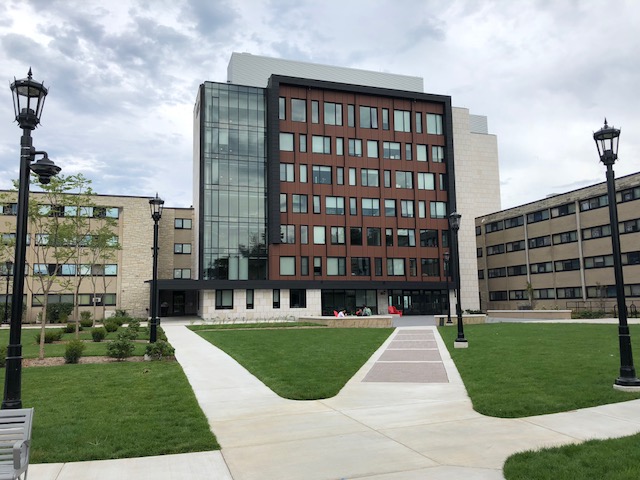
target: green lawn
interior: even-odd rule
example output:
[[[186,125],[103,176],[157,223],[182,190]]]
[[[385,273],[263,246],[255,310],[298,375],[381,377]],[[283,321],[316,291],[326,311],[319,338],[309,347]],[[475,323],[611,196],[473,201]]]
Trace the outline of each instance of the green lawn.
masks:
[[[453,342],[456,336],[456,328],[439,328],[467,388],[475,409],[484,414],[505,417],[517,417],[564,411],[640,398],[640,394],[625,393],[614,390],[612,385],[619,372],[619,351],[616,325],[560,324],[492,324],[465,326],[465,336],[469,342],[469,349],[453,349]],[[503,472],[506,480],[568,480],[587,479],[610,480],[637,480],[640,476],[640,433],[629,437],[585,443],[516,454],[506,461]],[[631,325],[632,343],[640,346],[640,326]]]
[[[287,329],[258,329],[214,330],[198,331],[199,335],[220,348],[235,359],[279,395],[285,398],[300,400],[328,398],[336,395],[344,385],[391,334],[394,329],[339,329],[322,327],[322,328]]]
[[[640,393],[625,393],[613,389],[612,385],[620,370],[617,325],[565,324],[504,324],[465,325],[465,336],[469,342],[469,349],[454,349],[453,344],[457,330],[451,327],[439,327],[440,331],[462,377],[473,403],[474,409],[486,415],[501,417],[519,417],[558,412],[640,398]],[[640,353],[640,326],[631,325],[632,342]]]

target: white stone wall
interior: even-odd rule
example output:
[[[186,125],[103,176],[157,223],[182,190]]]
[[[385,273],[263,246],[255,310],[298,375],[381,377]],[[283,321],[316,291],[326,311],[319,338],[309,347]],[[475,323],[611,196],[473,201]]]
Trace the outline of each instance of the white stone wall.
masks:
[[[218,322],[243,320],[282,321],[296,319],[301,316],[314,316],[321,315],[321,289],[306,289],[307,308],[289,308],[289,289],[280,289],[280,308],[273,308],[273,289],[254,289],[254,309],[246,309],[246,289],[235,289],[233,295],[233,308],[216,310],[215,305],[215,290],[202,290],[200,296],[200,316],[206,321]]]
[[[459,237],[461,280],[461,305],[463,310],[480,308],[476,250],[475,225],[475,218],[501,209],[497,139],[495,135],[487,134],[471,133],[468,109],[455,107],[451,110],[453,114],[453,133],[457,210],[462,216]],[[452,312],[455,312],[455,297],[452,296]]]

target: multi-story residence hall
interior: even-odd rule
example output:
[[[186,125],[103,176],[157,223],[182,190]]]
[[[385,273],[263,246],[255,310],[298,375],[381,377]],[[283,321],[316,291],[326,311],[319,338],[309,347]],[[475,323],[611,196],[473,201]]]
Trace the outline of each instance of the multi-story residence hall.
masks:
[[[343,308],[351,312],[366,304],[373,312],[386,313],[390,304],[410,314],[442,312],[446,307],[447,268],[443,263],[444,252],[455,250],[448,226],[448,214],[456,209],[463,217],[459,235],[463,309],[479,307],[473,218],[500,208],[496,137],[487,133],[487,118],[470,115],[467,109],[452,108],[450,96],[423,93],[421,78],[295,62],[243,54],[232,54],[226,83],[204,82],[198,92],[194,112],[194,225],[197,248],[196,280],[179,284],[199,292],[198,313],[204,318],[233,316],[270,317],[329,314]],[[179,285],[178,280],[160,282],[160,289],[171,289]]]
[[[482,307],[489,309],[511,309],[531,307],[530,294],[534,308],[587,308],[597,310],[614,308],[616,296],[607,191],[605,182],[476,218],[476,230],[478,271]],[[624,279],[628,307],[640,304],[640,172],[616,179],[617,203]]]

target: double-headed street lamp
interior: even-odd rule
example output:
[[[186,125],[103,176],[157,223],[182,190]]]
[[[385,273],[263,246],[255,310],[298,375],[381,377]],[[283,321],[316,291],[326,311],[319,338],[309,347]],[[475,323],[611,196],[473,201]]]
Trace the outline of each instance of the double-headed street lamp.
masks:
[[[620,376],[614,381],[614,388],[640,390],[640,380],[636,376],[633,360],[630,334],[627,322],[627,315],[621,254],[615,184],[615,175],[612,167],[617,158],[618,145],[620,130],[609,126],[605,117],[604,127],[593,134],[597,147],[600,159],[607,169],[606,175],[613,257],[615,281],[617,296],[618,322],[620,358]]]
[[[452,324],[451,316],[450,293],[449,285],[450,265],[450,252],[446,251],[443,255],[443,261],[444,259],[443,267],[446,278],[447,306],[447,324]]]
[[[2,409],[17,409],[22,407],[21,394],[21,374],[22,358],[21,329],[25,270],[30,170],[35,173],[42,184],[49,184],[51,177],[59,174],[60,168],[48,159],[47,152],[35,150],[32,143],[31,131],[35,129],[39,123],[48,90],[40,83],[32,80],[32,73],[30,68],[26,79],[16,80],[10,86],[13,98],[15,119],[22,130],[17,211],[13,285],[11,309],[10,336],[7,351],[5,385]],[[34,162],[36,155],[43,157]]]
[[[468,347],[468,343],[464,336],[460,292],[460,267],[458,233],[460,226],[461,216],[458,212],[454,212],[449,215],[449,225],[454,234],[455,249],[454,262],[455,269],[456,301],[457,324],[458,332],[457,337],[454,343],[454,348],[464,348]]]
[[[158,238],[159,228],[158,223],[161,218],[164,202],[156,192],[156,196],[149,201],[151,213],[151,216],[154,222],[153,255],[153,266],[151,292],[151,301],[150,338],[150,343],[155,343],[157,339],[157,327],[159,323],[158,312],[158,294],[157,283],[158,261]]]

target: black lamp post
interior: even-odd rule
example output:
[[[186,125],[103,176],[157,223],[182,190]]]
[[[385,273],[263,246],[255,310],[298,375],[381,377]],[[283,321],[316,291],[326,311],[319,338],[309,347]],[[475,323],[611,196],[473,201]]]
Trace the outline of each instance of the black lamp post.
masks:
[[[450,293],[449,285],[450,265],[449,263],[450,259],[450,252],[447,251],[443,253],[444,265],[443,265],[445,272],[446,280],[447,302],[447,324],[452,324],[451,316]]]
[[[158,260],[158,234],[159,230],[158,223],[161,218],[164,201],[156,194],[155,198],[149,200],[151,216],[154,221],[153,255],[153,267],[151,293],[151,307],[150,336],[150,343],[155,343],[157,339],[157,327],[159,323],[158,312],[158,299],[157,282]]]
[[[456,275],[455,283],[456,285],[456,304],[457,324],[458,332],[457,337],[454,343],[454,348],[466,348],[468,343],[464,336],[460,292],[460,269],[459,250],[458,233],[460,226],[461,216],[458,212],[454,212],[449,215],[449,221],[450,227],[454,234],[455,250],[454,263]]]
[[[39,123],[48,90],[40,83],[33,80],[30,68],[26,79],[16,80],[10,86],[13,98],[15,119],[22,130],[17,213],[15,254],[9,346],[7,350],[5,385],[2,409],[17,409],[22,407],[21,394],[21,377],[22,355],[21,334],[25,268],[30,170],[36,174],[42,184],[49,184],[51,177],[59,173],[60,168],[50,161],[46,152],[35,150],[32,143],[31,131],[35,129]],[[43,155],[38,161],[34,162],[36,155]]]
[[[605,118],[604,127],[593,134],[597,147],[600,159],[607,169],[606,174],[613,256],[615,278],[617,297],[619,342],[620,356],[620,376],[614,381],[614,387],[621,387],[625,389],[632,387],[640,387],[640,381],[636,376],[633,360],[630,334],[627,322],[627,315],[621,254],[619,232],[615,185],[615,175],[612,167],[617,158],[617,154],[620,129],[609,127]]]
[[[9,288],[9,284],[11,273],[14,264],[10,261],[5,261],[6,275],[6,285],[5,304],[3,320],[3,324],[8,324],[8,304]]]

